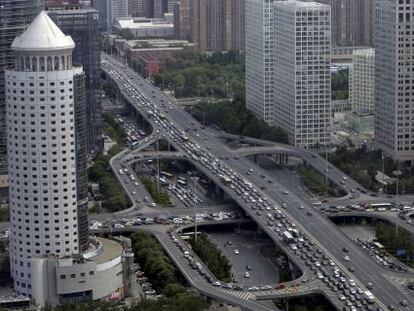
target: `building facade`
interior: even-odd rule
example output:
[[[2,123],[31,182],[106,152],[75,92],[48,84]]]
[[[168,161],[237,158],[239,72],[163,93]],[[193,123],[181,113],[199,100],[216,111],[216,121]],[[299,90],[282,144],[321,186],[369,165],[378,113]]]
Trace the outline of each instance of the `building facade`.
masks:
[[[350,74],[350,99],[353,110],[359,114],[372,114],[374,110],[375,78],[375,50],[371,48],[371,49],[353,50],[352,67]]]
[[[174,36],[181,39],[188,40],[190,39],[190,0],[180,0],[175,2],[173,6],[174,20]]]
[[[192,0],[190,3],[190,41],[194,43],[199,50],[206,51],[244,50],[244,0]]]
[[[374,42],[374,31],[375,9],[375,0],[317,0],[317,2],[331,5],[332,41],[332,45],[343,46],[373,46]]]
[[[375,135],[374,140],[375,146],[397,161],[414,162],[414,96],[411,91],[414,87],[414,73],[411,69],[414,64],[412,53],[414,45],[412,40],[414,8],[414,3],[407,0],[381,0],[376,3],[375,54]]]
[[[75,118],[73,82],[75,75],[83,75],[82,67],[72,66],[72,51],[75,45],[71,38],[63,34],[50,19],[45,12],[41,12],[23,34],[13,41],[12,48],[15,54],[14,69],[6,71],[7,126],[10,193],[10,254],[11,270],[15,289],[19,294],[32,295],[31,260],[33,256],[54,255],[64,257],[79,253],[78,221],[77,216],[77,189],[75,135]]]
[[[132,0],[92,0],[92,7],[99,11],[101,18],[101,26],[103,31],[112,31],[112,27],[115,21],[120,18],[128,17],[132,16],[131,8],[134,6],[130,4]]]
[[[14,59],[11,49],[11,45],[15,37],[22,33],[44,6],[44,0],[1,0],[0,19],[0,101],[0,179],[6,181],[1,184],[7,187],[7,147],[6,124],[5,82],[5,70],[13,63]]]
[[[331,93],[330,56],[331,41],[330,22],[330,6],[314,2],[304,2],[291,0],[274,3],[274,10],[274,98],[273,114],[274,122],[288,133],[289,142],[293,145],[305,148],[309,148],[319,145],[327,145],[330,141],[329,131],[331,108]]]
[[[246,94],[246,108],[251,111],[254,115],[263,120],[268,124],[272,124],[273,120],[273,92],[274,87],[273,80],[274,63],[273,59],[274,55],[273,51],[274,45],[274,31],[273,26],[274,22],[273,13],[273,5],[276,0],[245,0],[245,32]]]
[[[73,62],[83,66],[86,76],[86,112],[87,128],[86,135],[87,149],[88,153],[96,153],[103,149],[102,130],[102,118],[100,76],[100,45],[101,45],[99,33],[99,12],[93,8],[65,7],[67,8],[48,11],[49,15],[52,19],[64,33],[71,36],[75,43],[75,47],[73,51]]]
[[[70,36],[66,36],[43,11],[34,20],[22,35],[15,38],[12,45],[14,56],[13,68],[6,71],[7,134],[8,140],[8,165],[10,180],[10,255],[11,273],[16,293],[31,298],[37,305],[44,306],[76,301],[118,297],[122,297],[127,274],[125,268],[126,261],[130,262],[134,255],[126,253],[124,248],[116,242],[105,239],[89,239],[87,231],[87,210],[83,209],[87,200],[86,160],[85,75],[81,66],[73,65],[72,54],[75,45]]]

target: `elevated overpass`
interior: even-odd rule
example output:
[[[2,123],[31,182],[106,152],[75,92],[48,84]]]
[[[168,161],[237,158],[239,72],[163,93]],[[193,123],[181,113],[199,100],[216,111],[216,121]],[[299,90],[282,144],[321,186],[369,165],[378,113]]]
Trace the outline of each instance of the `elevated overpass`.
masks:
[[[407,310],[414,305],[414,299],[399,287],[389,282],[384,275],[384,270],[372,263],[371,259],[343,235],[338,228],[319,214],[315,215],[310,219],[296,206],[303,205],[307,211],[314,209],[299,197],[293,194],[285,195],[286,190],[279,183],[258,167],[255,168],[259,174],[254,174],[248,178],[255,191],[270,200],[273,205],[280,207],[282,202],[288,202],[288,208],[282,212],[296,227],[314,242],[317,248],[321,249],[347,277],[355,280],[358,286],[365,289],[367,283],[375,284],[373,290],[378,306],[385,310],[387,305],[398,305],[402,298],[408,302],[409,308],[403,307],[402,310]],[[103,69],[118,86],[122,89],[122,93],[132,106],[139,111],[150,123],[153,117],[149,112],[147,106],[156,111],[156,120],[160,117],[159,111],[166,111],[165,105],[173,108],[166,115],[162,116],[172,123],[167,132],[162,133],[166,138],[170,139],[176,150],[187,150],[188,146],[194,146],[199,143],[205,150],[210,150],[205,154],[213,154],[217,158],[224,158],[229,160],[218,161],[221,167],[232,170],[238,174],[238,178],[247,179],[244,175],[244,169],[252,165],[247,159],[233,159],[235,152],[231,152],[213,135],[197,126],[200,137],[189,133],[189,142],[185,144],[170,138],[178,133],[182,133],[186,127],[192,124],[193,119],[181,109],[177,107],[159,90],[147,83],[132,71],[107,56],[104,62]],[[245,210],[274,241],[279,244],[283,243],[279,235],[268,226],[266,220],[251,210],[248,204],[243,200],[225,183],[221,181],[216,173],[210,170],[192,154],[190,158],[194,165],[216,183]],[[355,266],[361,268],[351,274],[346,267],[347,263],[343,260],[342,249],[345,245],[349,249]],[[306,160],[317,159],[317,165],[322,169],[327,163],[317,155],[313,156],[306,151],[302,151]],[[331,167],[331,178],[342,179],[344,173]],[[144,99],[137,100],[130,94],[132,89],[135,94],[143,94]],[[288,252],[292,260],[301,261],[294,253]],[[335,305],[339,307],[344,304],[337,299]],[[268,182],[271,178],[273,186],[269,187]],[[267,177],[262,179],[261,174]]]

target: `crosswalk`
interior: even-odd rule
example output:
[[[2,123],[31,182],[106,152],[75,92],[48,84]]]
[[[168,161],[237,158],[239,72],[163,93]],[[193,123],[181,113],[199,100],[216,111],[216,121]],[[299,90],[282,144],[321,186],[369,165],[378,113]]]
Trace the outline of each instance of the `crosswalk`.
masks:
[[[252,300],[256,299],[256,296],[252,293],[244,291],[235,291],[231,290],[227,289],[229,290],[225,290],[225,293],[232,295],[240,299],[245,300]]]

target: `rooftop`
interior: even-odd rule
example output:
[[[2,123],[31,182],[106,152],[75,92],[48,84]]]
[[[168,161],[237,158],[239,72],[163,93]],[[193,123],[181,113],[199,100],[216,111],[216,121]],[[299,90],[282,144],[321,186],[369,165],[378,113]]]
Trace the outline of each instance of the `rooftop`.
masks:
[[[171,22],[165,19],[160,19],[138,18],[131,18],[125,17],[127,18],[118,18],[117,22],[121,28],[138,29],[147,29],[165,27],[173,28],[175,26]]]
[[[49,17],[43,10],[37,16],[21,36],[15,38],[12,45],[12,49],[16,51],[31,51],[56,50],[73,49],[75,45],[71,37],[64,34]]]
[[[123,247],[118,243],[112,240],[101,238],[96,238],[98,241],[102,243],[103,251],[95,257],[91,258],[91,260],[92,260],[98,264],[101,264],[112,260],[122,255],[124,251]]]

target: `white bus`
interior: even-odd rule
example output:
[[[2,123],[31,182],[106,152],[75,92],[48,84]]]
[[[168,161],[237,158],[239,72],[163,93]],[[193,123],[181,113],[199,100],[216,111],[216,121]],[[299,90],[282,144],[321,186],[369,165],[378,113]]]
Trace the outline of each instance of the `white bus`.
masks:
[[[390,209],[394,207],[395,207],[393,203],[371,203],[370,206],[370,208],[377,209],[381,208]]]

